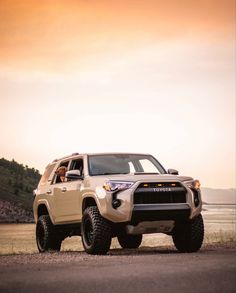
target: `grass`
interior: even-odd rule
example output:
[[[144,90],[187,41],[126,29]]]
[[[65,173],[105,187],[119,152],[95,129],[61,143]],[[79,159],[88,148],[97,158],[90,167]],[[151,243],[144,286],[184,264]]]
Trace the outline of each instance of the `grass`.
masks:
[[[235,231],[226,231],[220,230],[217,232],[212,232],[206,233],[204,241],[204,243],[209,244],[220,243],[218,244],[231,243],[236,243],[236,235]]]

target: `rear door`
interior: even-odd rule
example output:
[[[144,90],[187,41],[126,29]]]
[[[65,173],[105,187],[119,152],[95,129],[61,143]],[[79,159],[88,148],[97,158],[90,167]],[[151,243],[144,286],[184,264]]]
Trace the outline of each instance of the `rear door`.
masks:
[[[81,188],[82,180],[78,180],[68,181],[57,183],[56,177],[53,186],[53,191],[55,214],[55,222],[58,223],[66,222],[71,223],[80,221],[81,217],[80,213],[81,197]],[[77,159],[65,162],[62,163],[66,166],[68,170],[79,170],[83,172],[83,158],[77,158]]]

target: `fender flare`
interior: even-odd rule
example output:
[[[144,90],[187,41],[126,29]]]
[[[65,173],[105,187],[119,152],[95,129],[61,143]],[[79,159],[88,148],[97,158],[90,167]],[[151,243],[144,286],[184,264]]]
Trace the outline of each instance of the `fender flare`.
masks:
[[[48,213],[49,216],[52,223],[55,224],[54,217],[51,213],[51,211],[48,201],[45,199],[42,199],[38,200],[36,208],[36,212],[34,214],[35,222],[37,223],[39,217],[38,216],[38,209],[40,205],[42,205],[46,206]]]

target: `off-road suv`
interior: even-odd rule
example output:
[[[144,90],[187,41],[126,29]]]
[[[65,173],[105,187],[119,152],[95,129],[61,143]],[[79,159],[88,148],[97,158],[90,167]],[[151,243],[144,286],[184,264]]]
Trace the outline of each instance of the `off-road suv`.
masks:
[[[52,250],[59,251],[63,240],[68,236],[81,235],[85,251],[90,254],[106,254],[110,247],[112,237],[117,237],[122,248],[139,248],[144,233],[164,233],[172,236],[176,248],[181,252],[194,252],[200,249],[204,235],[204,226],[201,214],[202,202],[199,181],[189,177],[179,176],[177,171],[173,169],[166,171],[163,167],[153,156],[146,154],[115,153],[93,154],[80,154],[76,153],[54,161],[47,166],[35,192],[35,198],[33,207],[36,224],[36,235],[37,245],[40,252]],[[66,180],[62,183],[57,170],[61,166],[66,167]]]

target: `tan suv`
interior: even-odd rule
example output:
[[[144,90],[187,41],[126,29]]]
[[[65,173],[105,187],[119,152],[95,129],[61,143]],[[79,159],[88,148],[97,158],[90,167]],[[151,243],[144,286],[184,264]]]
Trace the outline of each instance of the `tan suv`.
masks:
[[[202,204],[199,180],[194,180],[190,177],[179,176],[177,171],[173,169],[166,170],[154,157],[148,154],[114,153],[92,154],[80,154],[76,153],[54,161],[47,166],[35,192],[35,198],[33,206],[36,228],[36,235],[37,245],[40,252],[55,250],[59,251],[63,240],[68,236],[81,235],[84,248],[87,253],[94,254],[106,254],[110,247],[112,237],[117,237],[122,248],[138,248],[141,243],[143,234],[150,233],[164,233],[172,236],[176,248],[181,252],[194,252],[200,249],[204,235],[204,226],[201,214]],[[57,169],[66,169],[65,181],[61,182]]]

